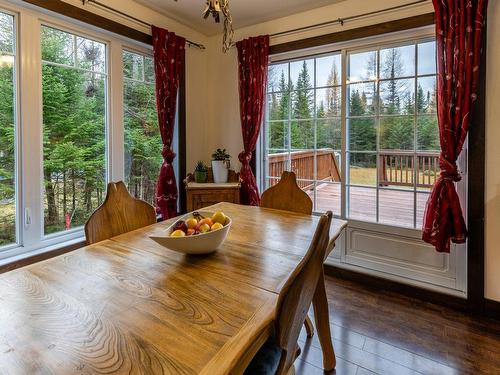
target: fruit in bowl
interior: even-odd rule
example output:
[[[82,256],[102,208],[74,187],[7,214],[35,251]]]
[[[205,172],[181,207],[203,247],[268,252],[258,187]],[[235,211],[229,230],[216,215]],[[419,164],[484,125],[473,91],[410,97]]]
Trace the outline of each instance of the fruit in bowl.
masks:
[[[226,215],[220,211],[215,213],[210,217],[205,217],[198,212],[193,212],[191,217],[182,220],[178,220],[172,227],[168,229],[171,237],[179,237],[196,235],[222,229],[226,223],[228,219]]]
[[[166,230],[166,237],[159,237],[151,236],[151,239],[163,246],[172,250],[188,254],[204,254],[213,252],[220,246],[227,236],[231,223],[231,219],[222,212],[211,212],[199,211],[184,215]]]

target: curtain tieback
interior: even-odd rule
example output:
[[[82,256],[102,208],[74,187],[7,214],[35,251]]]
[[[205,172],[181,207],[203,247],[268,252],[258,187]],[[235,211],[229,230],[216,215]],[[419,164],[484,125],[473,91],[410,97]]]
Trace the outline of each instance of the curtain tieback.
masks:
[[[238,156],[239,161],[244,165],[248,165],[250,162],[252,158],[252,152],[242,151]]]
[[[164,146],[162,151],[162,155],[165,161],[170,164],[172,163],[176,155],[176,153],[172,151],[169,147],[165,146]]]
[[[458,168],[456,162],[451,162],[442,156],[440,156],[439,163],[441,171],[441,177],[444,179],[450,180],[454,182],[459,182],[462,178],[458,170]]]

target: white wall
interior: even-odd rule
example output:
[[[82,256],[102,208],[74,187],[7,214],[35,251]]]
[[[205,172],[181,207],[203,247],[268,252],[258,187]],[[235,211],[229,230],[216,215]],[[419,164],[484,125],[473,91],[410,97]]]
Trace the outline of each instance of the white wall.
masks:
[[[500,302],[500,125],[498,120],[500,116],[500,70],[497,65],[500,60],[500,1],[489,1],[488,45],[486,137],[486,246],[485,270],[486,297]],[[234,47],[227,55],[221,52],[221,36],[209,37],[208,86],[208,100],[210,106],[205,146],[205,158],[208,162],[210,152],[217,147],[226,147],[236,162],[238,153],[243,149],[239,115],[237,64],[237,53]],[[272,33],[348,16],[390,7],[406,2],[399,0],[386,0],[381,2],[349,0],[347,1],[236,30],[235,41],[245,37]],[[348,29],[429,12],[433,10],[430,2],[425,4],[376,16],[372,16],[346,23],[343,27],[339,25],[322,28],[289,36],[271,39],[271,44],[277,44],[292,40]]]
[[[205,150],[199,145],[204,145],[207,114],[206,100],[207,96],[207,70],[206,65],[209,52],[187,47],[186,52],[186,126],[187,150],[187,167],[188,171],[192,168],[197,160],[205,158]],[[185,25],[130,0],[108,0],[105,4],[145,21],[167,29],[192,41],[206,45],[208,41],[207,37]],[[149,34],[152,32],[148,27],[104,10],[91,4],[83,6],[81,0],[63,0],[66,2],[116,21]]]
[[[485,223],[486,228],[485,239],[485,297],[500,302],[500,105],[500,69],[498,64],[500,60],[500,1],[490,1],[488,12],[487,48],[486,113],[486,185],[485,208],[486,212]]]

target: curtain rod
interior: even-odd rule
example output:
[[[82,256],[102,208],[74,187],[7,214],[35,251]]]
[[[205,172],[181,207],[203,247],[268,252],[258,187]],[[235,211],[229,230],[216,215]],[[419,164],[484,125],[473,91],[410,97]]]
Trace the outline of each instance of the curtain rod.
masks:
[[[324,22],[311,25],[288,30],[271,34],[270,33],[270,37],[276,37],[293,33],[304,31],[315,28],[337,24],[344,25],[344,22],[359,18],[382,13],[398,9],[404,8],[423,3],[428,2],[428,0],[419,0],[413,2],[392,7],[384,9],[378,10],[356,15],[346,17]]]
[[[149,23],[133,16],[127,14],[121,11],[111,7],[96,0],[82,0],[82,4],[84,5],[92,3],[104,9],[108,10],[117,14],[123,17],[125,17],[150,28],[151,28],[152,24]],[[186,42],[189,46],[198,48],[202,50],[205,50],[206,48],[203,44],[194,42],[187,39],[186,38]]]

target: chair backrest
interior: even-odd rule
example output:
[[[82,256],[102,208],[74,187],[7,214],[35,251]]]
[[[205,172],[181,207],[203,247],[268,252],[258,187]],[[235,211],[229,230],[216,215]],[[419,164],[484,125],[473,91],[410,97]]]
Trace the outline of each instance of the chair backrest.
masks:
[[[275,185],[263,192],[260,205],[261,207],[277,209],[307,214],[311,214],[313,203],[309,196],[297,185],[295,173],[286,171],[282,173],[280,181]]]
[[[295,359],[297,351],[297,341],[308,311],[311,305],[314,294],[323,269],[323,263],[329,239],[329,230],[332,218],[332,212],[329,211],[322,215],[319,222],[307,253],[296,269],[287,281],[279,296],[276,314],[276,336],[277,344],[282,350],[280,361],[277,374],[286,374],[293,363]]]
[[[152,224],[156,222],[156,216],[154,207],[146,202],[132,197],[129,193],[124,183],[121,181],[114,183],[112,182],[108,184],[106,197],[102,205],[90,216],[85,225],[85,233],[88,245],[94,243]]]

